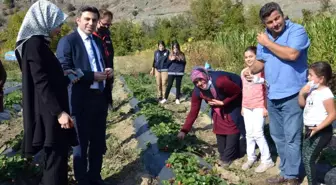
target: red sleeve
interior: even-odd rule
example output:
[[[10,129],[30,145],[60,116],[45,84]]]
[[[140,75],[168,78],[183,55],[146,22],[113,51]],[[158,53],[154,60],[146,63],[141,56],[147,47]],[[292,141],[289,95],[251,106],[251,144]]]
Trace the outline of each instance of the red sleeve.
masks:
[[[221,92],[224,92],[227,97],[223,100],[224,104],[223,106],[224,108],[227,106],[233,101],[241,95],[242,91],[240,87],[233,82],[227,77],[226,76],[222,76],[218,78],[216,82],[216,85]]]
[[[181,131],[187,133],[191,130],[192,126],[196,119],[200,110],[201,105],[202,101],[202,99],[197,95],[195,91],[194,90],[192,94],[191,105],[191,109],[182,128]]]

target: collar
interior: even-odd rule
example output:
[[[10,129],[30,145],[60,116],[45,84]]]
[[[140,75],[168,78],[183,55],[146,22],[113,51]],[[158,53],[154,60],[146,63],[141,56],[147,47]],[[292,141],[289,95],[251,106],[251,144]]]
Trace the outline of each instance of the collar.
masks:
[[[87,38],[91,36],[92,38],[92,34],[88,35],[85,33],[84,33],[78,26],[77,31],[82,39],[82,40],[86,40]]]

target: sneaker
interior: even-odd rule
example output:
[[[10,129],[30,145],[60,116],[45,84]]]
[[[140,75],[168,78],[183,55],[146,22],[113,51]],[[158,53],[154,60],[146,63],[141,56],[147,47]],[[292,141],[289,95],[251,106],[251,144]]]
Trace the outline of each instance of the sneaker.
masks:
[[[178,99],[177,98],[175,102],[177,103],[175,104],[180,104],[180,100]]]
[[[256,173],[262,173],[266,171],[268,169],[275,166],[274,162],[270,162],[268,163],[261,163],[255,170]]]
[[[246,171],[247,170],[252,167],[255,162],[256,161],[250,160],[249,160],[242,165],[242,170]]]
[[[168,101],[165,99],[163,99],[159,102],[162,104],[166,103]]]

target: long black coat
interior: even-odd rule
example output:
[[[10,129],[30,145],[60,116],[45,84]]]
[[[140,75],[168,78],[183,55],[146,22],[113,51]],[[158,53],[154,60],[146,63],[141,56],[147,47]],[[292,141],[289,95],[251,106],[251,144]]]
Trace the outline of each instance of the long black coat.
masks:
[[[49,47],[49,42],[42,36],[33,36],[25,42],[22,48],[22,59],[16,54],[22,72],[23,84],[23,109],[24,133],[23,152],[27,155],[33,155],[37,152],[44,146],[66,145],[75,144],[76,139],[75,130],[73,129],[62,129],[57,117],[62,111],[69,113],[69,109],[67,89],[68,81],[63,72],[61,65]]]

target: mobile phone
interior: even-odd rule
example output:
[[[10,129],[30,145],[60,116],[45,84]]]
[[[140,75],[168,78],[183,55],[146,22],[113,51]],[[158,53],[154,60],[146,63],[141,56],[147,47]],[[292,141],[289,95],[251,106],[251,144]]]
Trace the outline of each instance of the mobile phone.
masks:
[[[84,76],[84,74],[80,68],[78,68],[75,70],[77,78],[82,78],[80,77]]]

